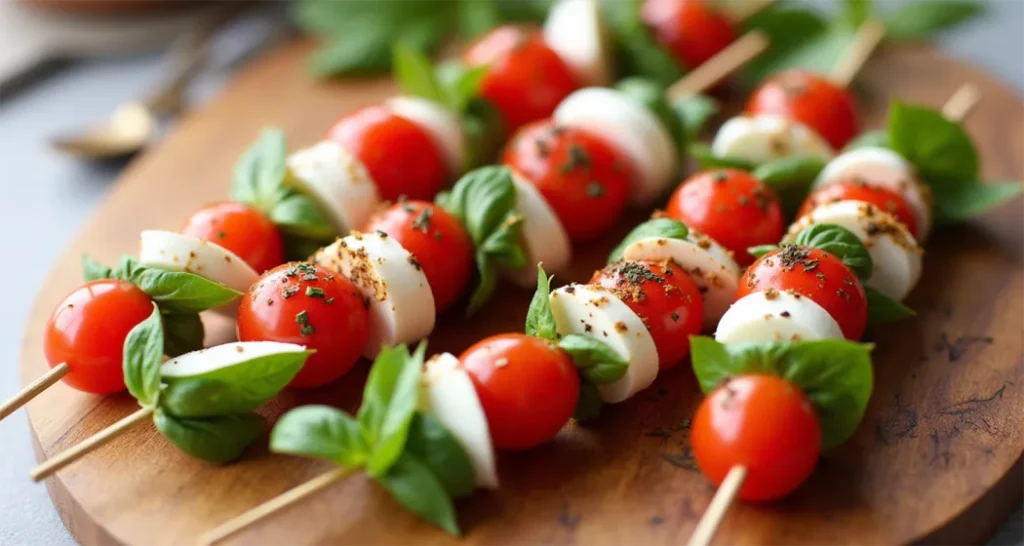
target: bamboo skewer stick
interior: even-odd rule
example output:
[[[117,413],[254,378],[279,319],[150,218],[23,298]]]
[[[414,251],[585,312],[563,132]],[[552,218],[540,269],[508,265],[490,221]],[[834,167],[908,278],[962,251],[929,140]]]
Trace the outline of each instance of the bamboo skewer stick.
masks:
[[[339,467],[332,471],[322,474],[299,485],[253,508],[201,535],[197,543],[203,546],[212,545],[265,518],[340,481],[350,475],[355,469]]]
[[[874,50],[878,46],[885,34],[885,26],[880,20],[872,18],[865,21],[856,32],[853,43],[837,64],[831,75],[831,81],[842,87],[848,87]]]
[[[69,367],[67,363],[60,363],[49,371],[24,388],[17,394],[13,397],[0,405],[0,421],[36,397],[43,391],[51,386],[65,376],[69,371]]]
[[[711,87],[765,50],[769,42],[768,37],[760,31],[751,31],[735,41],[716,55],[690,72],[684,77],[669,87],[666,91],[666,96],[671,99],[678,99],[697,94]]]
[[[688,546],[709,546],[720,524],[740,489],[747,474],[747,469],[740,464],[730,469],[709,505],[707,510],[699,522],[688,542]]]
[[[136,411],[76,445],[51,458],[31,471],[29,476],[36,482],[42,480],[94,450],[123,433],[137,423],[149,417],[154,411],[150,408],[141,408]]]
[[[959,123],[963,121],[971,112],[980,100],[980,92],[974,84],[970,83],[965,83],[958,88],[954,93],[946,102],[941,109],[942,113],[948,120]]]

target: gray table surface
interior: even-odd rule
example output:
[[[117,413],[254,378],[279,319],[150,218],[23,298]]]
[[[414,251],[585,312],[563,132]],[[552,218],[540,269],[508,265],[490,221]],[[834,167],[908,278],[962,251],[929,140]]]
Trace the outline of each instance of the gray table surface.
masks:
[[[119,164],[89,165],[58,154],[47,147],[46,138],[64,129],[81,126],[101,118],[123,100],[139,96],[161,76],[165,61],[158,53],[116,59],[84,62],[70,66],[12,97],[0,97],[0,164],[3,168],[0,202],[0,256],[7,256],[5,267],[0,267],[0,286],[7,286],[0,314],[0,399],[7,398],[19,389],[19,351],[25,318],[53,263],[103,199],[123,166]],[[0,423],[0,546],[74,544],[52,505],[44,487],[30,482],[26,474],[34,462],[26,419],[22,412]],[[939,45],[949,54],[985,68],[1024,95],[1024,0],[997,0],[990,2],[988,18],[944,37]],[[260,31],[261,21],[250,21],[217,40],[216,58],[222,60],[233,56]],[[991,544],[1024,544],[1024,516],[1019,509]],[[199,102],[210,96],[224,82],[227,70],[214,70],[203,78],[190,93],[193,100]]]

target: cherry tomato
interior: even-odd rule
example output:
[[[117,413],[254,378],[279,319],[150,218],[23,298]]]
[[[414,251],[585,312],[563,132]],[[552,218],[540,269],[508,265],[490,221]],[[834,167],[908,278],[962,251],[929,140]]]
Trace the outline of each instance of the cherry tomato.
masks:
[[[276,226],[267,215],[255,208],[238,202],[224,201],[207,205],[192,214],[181,229],[182,233],[212,242],[232,252],[258,272],[263,272],[279,265],[285,261],[283,239]]]
[[[107,394],[124,390],[123,361],[123,349],[125,338],[134,327],[149,317],[153,311],[153,303],[149,296],[131,282],[113,279],[99,279],[87,283],[68,294],[51,314],[44,333],[44,354],[51,368],[66,362],[69,369],[63,380],[76,389],[95,394]]]
[[[642,319],[653,339],[658,352],[660,369],[668,369],[682,362],[690,352],[689,336],[699,334],[701,329],[704,310],[702,297],[699,288],[684,270],[675,264],[667,261],[662,263],[633,261],[623,261],[606,267],[594,274],[590,283],[610,289]]]
[[[734,253],[737,262],[742,266],[751,263],[754,258],[745,250],[752,246],[777,243],[784,235],[784,217],[780,203],[773,191],[748,172],[736,169],[720,169],[700,172],[687,179],[673,194],[666,208],[666,215],[704,233]]]
[[[239,341],[273,341],[300,344],[317,351],[308,358],[302,369],[291,382],[289,386],[303,388],[322,386],[336,380],[351,369],[362,353],[367,343],[369,326],[366,302],[354,285],[346,279],[320,266],[307,263],[287,263],[266,272],[241,299],[237,323],[237,332]]]
[[[837,323],[847,339],[860,340],[867,325],[867,301],[864,289],[854,272],[850,269],[836,256],[823,250],[793,245],[783,245],[781,249],[764,254],[746,270],[740,280],[736,298],[741,298],[751,293],[768,289],[790,290],[807,297],[826,310]]]
[[[499,450],[522,450],[537,446],[553,438],[572,416],[579,398],[579,379],[577,370],[569,356],[550,341],[522,334],[504,334],[486,338],[473,345],[460,356],[459,360],[470,375],[486,415],[493,444]]]
[[[703,0],[645,0],[641,10],[641,19],[651,30],[658,43],[673,54],[683,67],[689,69],[695,68],[717,54],[736,39],[736,31],[729,19]]]
[[[860,132],[856,103],[852,94],[820,75],[808,71],[788,70],[775,75],[764,82],[754,91],[748,100],[746,110],[748,114],[776,114],[802,123],[819,134],[836,150],[841,149]]]
[[[465,292],[474,271],[474,253],[472,240],[458,219],[441,208],[424,201],[403,201],[374,215],[363,231],[369,233],[377,231],[385,233],[397,240],[404,248],[413,254],[420,265],[431,288],[436,310],[440,312],[450,306]]]
[[[851,200],[870,203],[891,214],[899,221],[904,224],[915,238],[919,236],[916,216],[903,197],[894,191],[872,185],[868,182],[859,180],[850,180],[821,187],[809,195],[799,210],[798,218],[806,215],[819,205],[838,201]]]
[[[604,234],[620,217],[626,205],[633,175],[633,167],[630,161],[605,141],[583,130],[556,125],[548,120],[536,122],[521,129],[507,147],[502,161],[536,186],[557,215],[571,240],[579,242]]]
[[[768,501],[780,498],[797,488],[812,472],[820,453],[821,431],[818,418],[809,399],[800,389],[781,378],[765,375],[745,375],[732,378],[705,398],[696,412],[691,431],[691,448],[698,465],[709,481],[718,486],[733,466],[742,465],[748,472],[738,495],[740,499],[752,501]]]
[[[509,26],[503,26],[493,30],[478,41],[465,53],[465,60],[470,65],[488,65],[487,71],[480,85],[480,94],[501,112],[506,131],[510,134],[521,126],[533,121],[550,117],[558,104],[570,93],[581,87],[581,82],[568,66],[544,41],[540,34]]]
[[[336,142],[361,161],[373,179],[383,200],[396,201],[402,194],[412,199],[431,199],[446,185],[449,175],[444,157],[431,137],[418,125],[395,114],[385,106],[371,106],[359,110],[339,120],[328,132],[328,139]]]

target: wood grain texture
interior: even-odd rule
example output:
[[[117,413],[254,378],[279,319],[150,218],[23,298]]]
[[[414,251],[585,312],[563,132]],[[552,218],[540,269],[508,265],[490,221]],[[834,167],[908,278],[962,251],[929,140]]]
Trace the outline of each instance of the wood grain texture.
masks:
[[[812,479],[789,499],[772,505],[738,505],[727,515],[717,539],[719,543],[836,543],[981,542],[1021,499],[1021,457],[1024,450],[1024,325],[1021,205],[1019,201],[971,225],[936,231],[929,243],[924,278],[908,302],[919,311],[919,319],[868,332],[875,343],[876,390],[863,425],[851,442],[825,455]],[[479,492],[458,506],[466,537],[458,542],[407,514],[365,477],[353,478],[228,540],[237,544],[396,543],[527,543],[668,544],[685,542],[714,492],[691,463],[684,424],[700,400],[693,374],[683,366],[662,375],[651,389],[607,411],[592,427],[568,427],[552,443],[528,452],[499,455],[500,492]],[[46,318],[61,296],[79,283],[78,257],[85,251],[107,263],[137,248],[137,234],[144,228],[175,228],[199,204],[224,198],[233,162],[265,124],[282,126],[294,147],[314,143],[337,116],[386,96],[393,89],[387,81],[316,84],[305,77],[301,63],[309,44],[295,43],[282,48],[241,74],[222,96],[184,121],[160,148],[132,163],[97,215],[59,261],[30,318],[23,343],[22,374],[26,384],[46,370],[40,341]],[[204,531],[330,468],[324,463],[268,453],[262,440],[238,463],[218,468],[192,459],[171,447],[149,423],[140,425],[47,481],[50,492],[70,532],[83,544],[190,544]],[[1019,179],[1023,176],[1024,108],[1017,97],[976,70],[921,48],[882,52],[859,79],[868,127],[878,127],[890,96],[939,106],[966,79],[980,85],[983,101],[966,125],[981,145],[986,177]],[[136,409],[128,396],[92,397],[59,384],[27,406],[40,460],[67,448]],[[508,287],[477,320],[468,321],[451,312],[440,318],[430,349],[459,351],[486,334],[521,329],[530,294]],[[285,392],[262,411],[271,419],[295,405],[314,402],[356,408],[366,369],[365,363],[333,386],[311,391]],[[605,240],[580,248],[566,280],[585,280],[623,233],[644,215],[636,214]],[[209,343],[229,340],[233,326],[219,317],[207,317]]]

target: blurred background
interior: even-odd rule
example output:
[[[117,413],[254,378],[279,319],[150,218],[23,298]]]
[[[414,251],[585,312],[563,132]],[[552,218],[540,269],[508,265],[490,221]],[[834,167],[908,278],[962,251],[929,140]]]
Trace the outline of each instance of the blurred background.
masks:
[[[0,256],[6,256],[0,279],[7,288],[0,318],[0,399],[14,392],[19,384],[18,367],[23,322],[55,259],[98,205],[128,161],[123,157],[86,161],[81,155],[126,155],[143,143],[157,142],[181,114],[215,94],[239,67],[297,33],[290,20],[296,2],[230,2],[167,0],[0,0],[0,161],[4,173],[0,196]],[[19,415],[0,424],[0,545],[73,544],[42,485],[32,484],[25,475],[34,461],[25,417]],[[982,68],[1024,96],[1024,0],[991,0],[979,3],[983,9],[933,37],[935,45],[949,55]],[[73,138],[76,130],[95,126],[116,111],[129,130],[96,149]],[[828,21],[858,16],[854,11],[868,2],[833,0],[806,0],[795,3],[819,13]],[[1022,515],[1019,509],[991,544],[1024,544]],[[900,0],[877,0],[873,9],[899,10]],[[336,65],[318,68],[320,73],[352,67],[335,59]],[[515,7],[529,10],[539,2],[525,1]],[[154,120],[140,104],[159,115]],[[800,32],[781,29],[793,38]]]

